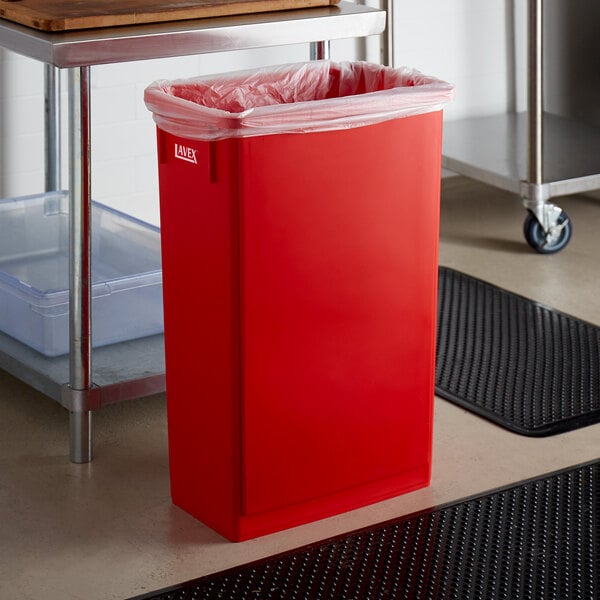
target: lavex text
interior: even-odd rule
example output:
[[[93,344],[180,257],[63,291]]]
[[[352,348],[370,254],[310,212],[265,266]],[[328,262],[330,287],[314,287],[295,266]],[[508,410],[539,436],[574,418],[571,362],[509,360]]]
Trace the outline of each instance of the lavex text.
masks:
[[[175,157],[180,159],[197,165],[196,150],[180,144],[175,143]]]

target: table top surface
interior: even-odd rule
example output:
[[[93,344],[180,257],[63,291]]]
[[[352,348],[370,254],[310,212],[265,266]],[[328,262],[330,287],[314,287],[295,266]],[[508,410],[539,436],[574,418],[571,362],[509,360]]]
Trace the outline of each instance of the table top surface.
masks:
[[[385,29],[386,12],[379,9],[343,1],[336,5],[242,15],[90,29],[73,31],[45,32],[0,19],[0,47],[61,68],[76,67],[217,52],[368,36],[382,33]]]

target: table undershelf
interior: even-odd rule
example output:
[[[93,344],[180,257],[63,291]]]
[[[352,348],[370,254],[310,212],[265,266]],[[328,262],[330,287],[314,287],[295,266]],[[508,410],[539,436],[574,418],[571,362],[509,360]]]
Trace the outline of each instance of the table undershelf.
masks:
[[[165,382],[164,339],[162,334],[93,349],[93,385],[102,388],[102,405],[104,405],[165,391]],[[47,357],[7,335],[0,332],[0,367],[14,376],[51,398],[61,402],[61,389],[69,380],[69,356]]]
[[[528,134],[526,113],[508,113],[446,122],[444,127],[443,166],[452,171],[515,193],[521,193],[521,183],[527,181]],[[543,119],[544,134],[543,157],[543,182],[549,184],[550,196],[557,196],[588,191],[600,188],[600,128],[545,112]]]

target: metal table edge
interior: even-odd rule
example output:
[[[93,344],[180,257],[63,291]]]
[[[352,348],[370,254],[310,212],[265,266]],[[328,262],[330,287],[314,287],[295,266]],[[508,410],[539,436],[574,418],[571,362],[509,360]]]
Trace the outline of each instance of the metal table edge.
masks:
[[[332,6],[213,18],[63,32],[44,32],[0,19],[0,46],[6,49],[60,68],[78,67],[237,50],[367,36],[379,34],[385,30],[386,14],[383,10],[347,2]]]

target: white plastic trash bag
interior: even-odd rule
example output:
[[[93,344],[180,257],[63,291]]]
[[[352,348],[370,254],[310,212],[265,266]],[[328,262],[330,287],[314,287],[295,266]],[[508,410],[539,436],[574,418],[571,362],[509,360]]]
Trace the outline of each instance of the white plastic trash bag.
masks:
[[[453,85],[405,67],[396,69],[366,62],[313,61],[309,62],[186,79],[156,81],[146,88],[144,98],[147,107],[153,114],[154,121],[161,130],[177,136],[208,141],[229,138],[288,133],[301,133],[338,130],[374,124],[388,120],[440,110],[453,97]]]

